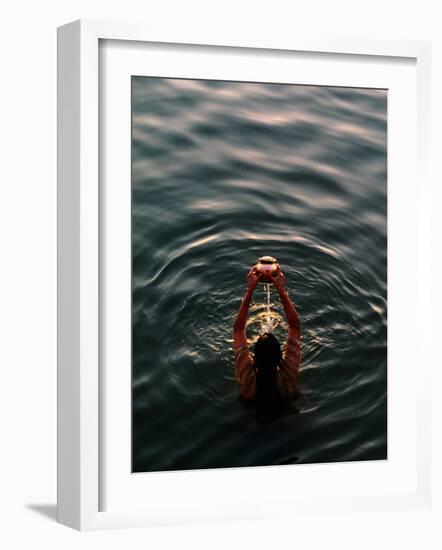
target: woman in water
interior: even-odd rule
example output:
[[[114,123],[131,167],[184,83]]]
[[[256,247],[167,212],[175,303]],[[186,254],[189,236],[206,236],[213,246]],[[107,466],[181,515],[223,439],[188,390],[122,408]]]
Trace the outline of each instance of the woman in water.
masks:
[[[288,336],[284,352],[282,352],[279,342],[272,333],[266,332],[260,335],[253,348],[253,355],[249,351],[246,333],[246,324],[249,307],[253,293],[261,277],[261,273],[254,266],[247,275],[247,290],[240,306],[234,325],[234,344],[236,379],[240,386],[240,394],[243,399],[254,401],[257,405],[268,409],[275,409],[295,395],[301,359],[300,346],[300,321],[295,307],[288,295],[285,285],[285,278],[278,264],[277,270],[272,274],[272,281],[277,290],[284,309],[288,324]]]

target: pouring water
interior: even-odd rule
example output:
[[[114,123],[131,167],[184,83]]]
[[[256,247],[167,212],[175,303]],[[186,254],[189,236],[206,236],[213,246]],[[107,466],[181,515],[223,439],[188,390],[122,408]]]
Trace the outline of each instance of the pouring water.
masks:
[[[272,332],[273,330],[273,323],[271,317],[270,304],[271,306],[270,298],[271,288],[269,283],[265,283],[264,285],[264,289],[266,294],[266,322],[262,327],[265,332]]]

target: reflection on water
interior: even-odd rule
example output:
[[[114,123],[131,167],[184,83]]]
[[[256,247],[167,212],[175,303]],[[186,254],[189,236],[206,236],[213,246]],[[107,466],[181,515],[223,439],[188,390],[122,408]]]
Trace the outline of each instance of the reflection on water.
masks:
[[[133,471],[145,471],[377,459],[386,458],[386,340],[387,336],[386,239],[386,91],[378,90],[185,80],[136,77],[132,79],[133,119],[132,212],[133,265]],[[301,316],[303,338],[299,396],[284,416],[264,427],[257,423],[254,411],[241,406],[234,377],[232,325],[245,287],[246,270],[262,255],[276,256],[285,270],[288,288]],[[267,319],[267,296],[262,283],[256,290],[249,317],[248,336],[253,343]],[[270,295],[273,331],[283,343],[287,329],[276,291]]]

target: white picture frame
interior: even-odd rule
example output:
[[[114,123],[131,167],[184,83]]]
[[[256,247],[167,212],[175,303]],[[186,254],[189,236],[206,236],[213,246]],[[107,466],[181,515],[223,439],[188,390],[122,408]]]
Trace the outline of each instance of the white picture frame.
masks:
[[[264,37],[244,40],[239,36],[222,35],[208,38],[202,29],[199,35],[187,36],[185,29],[170,36],[142,25],[95,21],[76,21],[58,29],[58,419],[58,522],[80,530],[153,525],[175,523],[262,517],[265,502],[251,502],[241,514],[235,506],[216,507],[194,500],[185,512],[179,508],[168,512],[167,507],[155,511],[148,507],[115,507],[111,510],[102,510],[100,492],[102,477],[100,415],[100,281],[102,265],[100,261],[100,189],[99,163],[100,145],[99,120],[100,106],[99,83],[100,40],[175,44],[177,48],[186,45],[203,45],[244,49],[303,52],[352,56],[375,56],[383,58],[409,58],[415,61],[417,74],[417,153],[419,184],[416,190],[419,204],[418,216],[419,222],[417,287],[419,291],[416,306],[421,311],[430,311],[430,225],[431,183],[428,171],[430,140],[430,81],[431,45],[426,42],[365,39],[361,38],[281,36],[277,42],[267,43]],[[421,365],[417,393],[417,483],[415,492],[376,495],[335,497],[332,503],[333,510],[365,510],[428,506],[431,500],[431,434],[429,426],[430,410],[429,394],[430,366],[429,362]],[[302,511],[327,510],[331,505],[330,498],[317,497],[302,501]],[[284,510],[290,515],[299,503],[284,500]],[[276,515],[282,515],[281,508],[273,506]],[[237,470],[226,475],[238,476],[242,473]],[[429,323],[430,315],[423,315],[424,322]]]

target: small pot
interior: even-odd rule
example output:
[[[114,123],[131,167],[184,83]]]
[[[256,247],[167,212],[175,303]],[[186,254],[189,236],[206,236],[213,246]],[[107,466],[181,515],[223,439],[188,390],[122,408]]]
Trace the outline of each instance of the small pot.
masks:
[[[262,275],[260,280],[265,283],[272,283],[272,274],[276,273],[278,268],[278,264],[276,258],[269,256],[264,256],[259,258],[257,263],[255,267]]]

